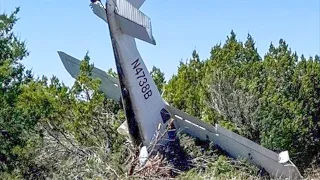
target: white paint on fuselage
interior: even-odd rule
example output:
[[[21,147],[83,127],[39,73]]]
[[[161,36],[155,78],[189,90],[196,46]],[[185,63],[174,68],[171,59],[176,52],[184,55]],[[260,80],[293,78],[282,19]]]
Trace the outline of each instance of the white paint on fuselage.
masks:
[[[139,129],[142,140],[144,145],[149,145],[153,138],[157,130],[159,123],[163,124],[160,112],[162,108],[165,108],[165,103],[162,98],[157,88],[138,51],[135,40],[133,37],[127,35],[122,33],[117,23],[114,11],[115,9],[115,3],[113,0],[109,0],[106,5],[106,9],[108,20],[111,39],[113,45],[118,56],[116,59],[117,62],[121,67],[123,74],[123,79],[124,87],[126,87],[130,95],[130,99],[133,111],[135,115],[135,119],[138,124]],[[150,97],[141,91],[146,84],[149,84],[152,94]],[[136,75],[137,71],[133,69],[132,63],[137,60],[139,58],[139,68],[143,69]],[[145,75],[144,78],[147,78],[147,82],[141,87],[138,83],[141,83],[142,78],[137,79],[141,75],[143,71]],[[147,99],[144,97],[148,97]]]

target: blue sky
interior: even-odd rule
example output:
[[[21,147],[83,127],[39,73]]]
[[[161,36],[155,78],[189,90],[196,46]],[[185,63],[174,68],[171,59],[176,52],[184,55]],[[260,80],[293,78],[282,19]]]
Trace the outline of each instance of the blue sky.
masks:
[[[164,72],[167,80],[176,72],[180,59],[187,60],[195,48],[199,53],[202,60],[209,57],[210,50],[215,44],[225,41],[226,37],[233,28],[239,40],[244,41],[249,33],[254,37],[260,54],[265,55],[271,42],[277,43],[281,37],[286,40],[292,49],[300,55],[313,56],[320,53],[320,0],[314,0],[300,1],[296,0],[270,0],[266,1],[250,0],[203,0],[199,1],[179,0],[146,0],[141,10],[151,18],[154,36],[157,42],[156,46],[137,40],[138,48],[149,70],[154,64]],[[106,24],[95,16],[89,7],[89,0],[71,0],[67,1],[57,0],[0,0],[0,11],[11,12],[15,7],[20,6],[21,10],[19,14],[20,19],[15,27],[15,31],[26,43],[31,55],[23,62],[28,69],[32,68],[35,75],[39,76],[43,75],[50,76],[55,75],[68,85],[72,84],[74,79],[67,73],[56,51],[61,50],[77,58],[82,59],[88,49],[92,61],[96,66],[105,70],[115,67],[113,53]]]

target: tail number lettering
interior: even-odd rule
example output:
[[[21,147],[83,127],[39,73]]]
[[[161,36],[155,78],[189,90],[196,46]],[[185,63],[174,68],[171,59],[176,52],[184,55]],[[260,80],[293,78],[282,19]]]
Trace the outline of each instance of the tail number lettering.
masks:
[[[145,76],[145,72],[144,72],[143,68],[140,67],[141,63],[139,62],[139,58],[136,60],[131,64],[136,73],[135,74],[139,83],[140,89],[141,87],[141,92],[143,93],[143,97],[147,100],[148,99],[152,96],[152,90],[150,89],[150,85],[148,84],[148,80]]]

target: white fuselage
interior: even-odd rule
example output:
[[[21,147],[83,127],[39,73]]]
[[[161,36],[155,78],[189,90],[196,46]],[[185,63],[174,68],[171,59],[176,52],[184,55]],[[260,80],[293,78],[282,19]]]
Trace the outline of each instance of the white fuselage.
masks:
[[[115,3],[113,0],[109,0],[106,5],[107,18],[108,20],[110,35],[114,52],[115,60],[119,78],[119,82],[121,87],[122,99],[129,128],[129,132],[134,143],[139,144],[142,142],[145,145],[149,145],[157,131],[159,124],[164,124],[160,113],[161,109],[165,108],[165,104],[159,92],[138,51],[135,40],[134,38],[123,33],[118,25],[115,13]]]

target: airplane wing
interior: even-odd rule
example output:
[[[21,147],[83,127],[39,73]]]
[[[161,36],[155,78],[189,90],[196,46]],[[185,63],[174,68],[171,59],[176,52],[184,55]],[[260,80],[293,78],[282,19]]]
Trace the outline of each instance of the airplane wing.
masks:
[[[217,124],[213,126],[176,108],[171,106],[167,103],[166,109],[167,109],[174,120],[174,125],[177,130],[204,141],[212,142],[225,151],[231,156],[235,158],[239,157],[243,157],[254,163],[264,168],[269,172],[280,172],[287,176],[300,177],[300,173],[295,165],[288,165],[291,161],[282,160],[281,153],[279,154],[261,146],[252,141],[224,128]],[[100,88],[102,92],[106,94],[106,96],[114,100],[119,101],[121,97],[120,89],[118,84],[118,80],[100,69],[94,68],[92,73],[92,77],[101,79],[102,83]],[[63,52],[58,52],[61,59],[65,67],[74,79],[78,76],[81,61]],[[129,135],[127,123],[126,120],[118,129],[119,134]]]
[[[119,83],[117,79],[109,75],[104,71],[100,69],[94,67],[92,71],[92,73],[91,77],[95,78],[99,78],[101,81],[100,89],[107,97],[116,101],[120,101],[121,99],[121,94],[119,86]],[[80,71],[80,67],[81,61],[63,52],[59,51],[58,52],[58,53],[66,69],[73,78],[75,78],[79,75]]]
[[[301,178],[300,172],[295,165],[291,162],[289,158],[289,154],[285,151],[279,154],[272,151],[254,142],[216,124],[214,126],[207,123],[195,117],[191,116],[176,108],[169,105],[167,105],[167,109],[170,113],[174,120],[174,124],[178,130],[189,135],[193,137],[198,138],[203,141],[212,142],[219,148],[223,150],[228,153],[230,157],[236,158],[240,157],[248,159],[252,163],[264,168],[269,172],[277,173],[277,172],[281,174],[285,177]],[[285,153],[285,156],[281,155]]]

